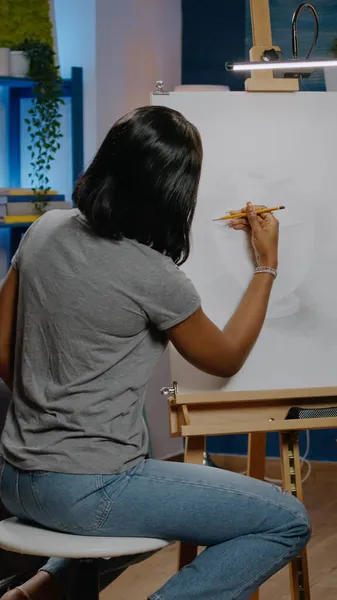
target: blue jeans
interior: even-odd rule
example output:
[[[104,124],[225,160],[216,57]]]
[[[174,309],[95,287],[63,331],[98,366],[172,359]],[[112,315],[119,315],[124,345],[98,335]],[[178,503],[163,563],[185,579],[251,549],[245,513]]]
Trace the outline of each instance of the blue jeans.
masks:
[[[77,475],[42,472],[21,472],[6,464],[0,481],[0,491],[3,503],[12,514],[54,530],[82,535],[153,537],[186,542],[208,547],[192,563],[173,576],[151,599],[156,600],[247,600],[261,584],[299,554],[310,538],[310,523],[304,506],[292,496],[269,484],[217,468],[151,460],[143,461],[130,471],[115,475]],[[69,598],[69,586],[77,561],[51,558],[43,569],[56,577]],[[108,584],[130,564],[130,557],[109,561],[110,576],[104,574],[104,585]]]

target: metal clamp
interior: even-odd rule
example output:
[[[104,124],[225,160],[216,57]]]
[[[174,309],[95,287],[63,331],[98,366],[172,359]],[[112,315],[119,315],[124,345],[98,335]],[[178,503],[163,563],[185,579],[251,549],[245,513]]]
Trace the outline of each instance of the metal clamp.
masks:
[[[164,87],[164,84],[162,80],[158,80],[156,83],[155,90],[153,93],[153,95],[169,95],[169,92],[166,91]]]
[[[160,389],[161,393],[164,397],[169,399],[171,401],[175,400],[177,393],[177,382],[173,382],[173,383],[172,387],[164,387]]]

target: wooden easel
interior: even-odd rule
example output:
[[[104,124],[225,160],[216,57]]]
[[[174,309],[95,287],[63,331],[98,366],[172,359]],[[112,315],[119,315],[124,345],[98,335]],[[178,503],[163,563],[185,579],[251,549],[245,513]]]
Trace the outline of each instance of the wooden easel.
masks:
[[[171,435],[185,438],[185,462],[203,465],[206,437],[214,435],[241,434],[249,434],[248,475],[263,480],[265,475],[266,436],[269,431],[279,432],[283,487],[300,500],[303,501],[299,446],[298,441],[299,431],[337,427],[337,417],[301,419],[286,419],[289,409],[295,406],[317,409],[324,407],[333,409],[337,404],[337,388],[297,389],[248,392],[219,392],[179,394],[175,383],[172,388],[166,388],[165,392],[169,400],[169,408]],[[250,4],[253,39],[253,46],[250,52],[250,61],[255,62],[262,61],[264,51],[273,49],[280,52],[277,46],[273,47],[269,5],[269,0],[250,0]],[[246,92],[295,92],[299,90],[298,79],[294,78],[283,79],[275,77],[272,70],[252,71],[251,77],[245,81]],[[291,600],[310,600],[310,593],[307,558],[306,550],[290,565]],[[194,545],[180,544],[179,569],[188,564],[196,557],[198,549]],[[250,600],[259,600],[258,590]]]
[[[166,389],[169,405],[170,430],[173,437],[185,437],[185,462],[202,465],[205,448],[205,436],[249,433],[248,475],[264,480],[265,470],[266,432],[280,432],[280,443],[283,487],[303,502],[300,458],[298,438],[301,430],[337,428],[337,417],[332,417],[301,419],[286,419],[289,409],[295,406],[299,406],[312,409],[333,408],[337,406],[337,388],[322,388],[275,390],[252,392],[217,392],[186,394],[178,394],[176,383],[172,388]],[[310,590],[306,549],[290,566],[291,600],[310,600]],[[197,547],[186,544],[180,544],[179,569],[191,562],[197,555]],[[258,600],[260,592],[256,591],[251,600]]]
[[[281,48],[273,45],[270,14],[269,0],[250,0],[250,5],[253,45],[249,54],[251,62],[257,62],[262,60],[264,51],[273,49],[279,52]],[[298,79],[289,79],[275,78],[272,70],[268,71],[253,71],[250,78],[245,81],[245,90],[249,92],[295,92],[299,90]],[[247,430],[249,434],[248,463],[248,475],[263,480],[265,475],[266,435],[266,430],[262,430],[254,433]],[[310,595],[306,556],[304,552],[301,563],[297,563],[296,568],[292,565],[292,572],[291,583],[293,600],[309,600]],[[281,434],[281,456],[284,488],[290,491],[291,486],[289,472],[290,467],[288,452],[289,446],[286,434]],[[302,501],[302,490],[300,474],[296,479],[295,493]],[[304,564],[305,573],[304,577],[307,590],[300,594],[300,589],[305,587],[299,579],[298,573]],[[296,455],[296,465],[299,458],[298,440],[294,445],[294,451]],[[181,550],[181,562],[184,562],[184,550]],[[251,600],[258,600],[259,596],[258,591]],[[189,457],[185,456],[187,462]]]
[[[250,6],[252,30],[253,42],[253,46],[250,51],[250,62],[260,62],[264,51],[273,49],[280,52],[280,47],[273,46],[269,4],[269,0],[250,0]],[[264,71],[253,71],[250,78],[246,80],[245,85],[246,91],[263,92],[295,92],[299,90],[298,79],[290,79],[275,78],[272,70]]]

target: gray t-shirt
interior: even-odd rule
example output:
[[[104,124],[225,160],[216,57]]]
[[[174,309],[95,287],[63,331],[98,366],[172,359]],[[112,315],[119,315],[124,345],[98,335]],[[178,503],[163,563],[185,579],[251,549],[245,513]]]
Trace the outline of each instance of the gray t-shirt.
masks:
[[[165,330],[185,320],[200,307],[200,299],[193,285],[171,260],[150,248],[130,239],[117,242],[97,237],[89,228],[83,216],[76,210],[56,210],[49,212],[29,228],[11,264],[19,273],[19,289],[14,386],[12,399],[2,437],[2,452],[6,461],[23,470],[40,470],[79,474],[112,474],[131,468],[147,453],[148,441],[146,428],[142,414],[146,386],[158,360],[167,345]]]

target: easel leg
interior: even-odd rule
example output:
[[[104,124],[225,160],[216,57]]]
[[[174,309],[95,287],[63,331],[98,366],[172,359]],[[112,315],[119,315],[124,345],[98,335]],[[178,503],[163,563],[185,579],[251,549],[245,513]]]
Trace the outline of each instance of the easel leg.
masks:
[[[203,458],[205,450],[205,436],[198,436],[194,437],[185,438],[185,447],[184,462],[201,465],[203,464]]]
[[[249,434],[248,457],[248,467],[247,472],[248,476],[263,480],[265,476],[265,468],[266,446],[267,434],[263,432]],[[259,600],[259,589],[250,597],[250,600]]]
[[[288,490],[293,495],[303,502],[303,496],[299,447],[299,437],[298,432],[289,432],[287,433],[282,433],[280,441],[281,451],[282,476],[284,489]],[[292,600],[310,600],[310,592],[307,553],[305,548],[299,556],[290,565],[290,578],[291,596]]]
[[[267,434],[263,432],[249,434],[248,457],[248,476],[261,480],[264,480],[265,474],[265,468],[266,446]]]
[[[184,462],[192,464],[197,464],[202,465],[205,448],[205,439],[203,436],[185,438],[185,451]],[[198,547],[187,543],[181,543],[179,548],[178,567],[179,570],[191,563],[196,558],[198,551]]]

